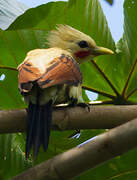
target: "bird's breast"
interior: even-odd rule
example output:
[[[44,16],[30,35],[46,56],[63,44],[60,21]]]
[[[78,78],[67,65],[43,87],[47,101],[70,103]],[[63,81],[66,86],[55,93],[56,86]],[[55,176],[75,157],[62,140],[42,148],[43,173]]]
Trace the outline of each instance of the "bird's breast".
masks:
[[[79,99],[81,96],[81,85],[75,86],[65,84],[63,85],[58,85],[47,88],[42,90],[41,88],[40,93],[39,101],[40,105],[43,105],[50,101],[51,99],[53,100],[53,104],[58,105],[56,104],[68,103],[73,99]],[[34,104],[36,104],[37,100],[36,91],[34,88],[33,91],[30,92],[29,95],[25,97],[26,102],[30,102],[30,101]]]
[[[81,95],[81,85],[75,86],[65,84],[63,85],[59,85],[49,88],[45,89],[41,98],[41,104],[45,104],[45,102],[49,101],[49,100],[51,97],[54,103],[55,104],[68,103],[72,100],[70,99],[79,99],[79,98]],[[49,95],[49,96],[46,95],[50,94]]]

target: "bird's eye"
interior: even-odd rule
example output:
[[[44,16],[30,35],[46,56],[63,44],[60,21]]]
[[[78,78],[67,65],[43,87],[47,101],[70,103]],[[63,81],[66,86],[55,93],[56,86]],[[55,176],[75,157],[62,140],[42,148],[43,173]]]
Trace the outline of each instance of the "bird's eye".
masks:
[[[78,42],[78,45],[81,47],[79,48],[84,48],[89,47],[88,43],[86,41],[82,40],[83,41]]]

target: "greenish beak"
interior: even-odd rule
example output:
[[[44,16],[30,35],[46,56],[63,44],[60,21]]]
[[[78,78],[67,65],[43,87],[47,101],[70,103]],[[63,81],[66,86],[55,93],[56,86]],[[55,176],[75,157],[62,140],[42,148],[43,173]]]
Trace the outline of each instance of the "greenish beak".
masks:
[[[111,50],[107,48],[96,46],[98,47],[94,48],[94,52],[93,52],[96,56],[101,55],[108,55],[106,54],[111,55],[115,53]]]

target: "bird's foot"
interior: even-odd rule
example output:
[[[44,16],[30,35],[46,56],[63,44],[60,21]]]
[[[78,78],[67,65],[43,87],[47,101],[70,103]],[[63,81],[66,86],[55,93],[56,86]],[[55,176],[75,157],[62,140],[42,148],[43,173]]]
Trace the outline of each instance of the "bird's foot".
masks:
[[[84,108],[87,108],[89,113],[90,111],[90,105],[86,103],[79,103],[76,105]]]
[[[73,99],[69,105],[66,107],[74,107],[78,106],[81,107],[89,109],[88,110],[88,112],[90,112],[90,108],[89,104],[83,102],[79,103],[78,104],[77,99]]]
[[[68,106],[66,107],[73,107],[77,106],[77,99],[72,99]]]

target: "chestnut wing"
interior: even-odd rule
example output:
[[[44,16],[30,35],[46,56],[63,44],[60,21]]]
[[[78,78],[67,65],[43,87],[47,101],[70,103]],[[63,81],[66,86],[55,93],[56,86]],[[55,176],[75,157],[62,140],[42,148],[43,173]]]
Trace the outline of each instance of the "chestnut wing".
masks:
[[[41,88],[45,88],[50,87],[55,85],[64,84],[77,85],[82,83],[82,77],[79,66],[75,60],[70,56],[62,54],[60,57],[56,58],[52,61],[50,66],[46,69],[45,73],[39,78],[37,82]]]
[[[82,83],[82,76],[80,70],[80,68],[78,64],[72,57],[68,55],[62,54],[62,55],[52,60],[47,64],[45,65],[43,74],[40,68],[41,67],[37,67],[33,66],[33,61],[31,61],[31,64],[29,61],[25,61],[24,63],[19,66],[19,89],[23,92],[29,92],[31,89],[34,83],[34,82],[38,84],[41,89],[42,87],[42,89],[56,85],[63,84],[68,84],[77,86],[77,85]]]

